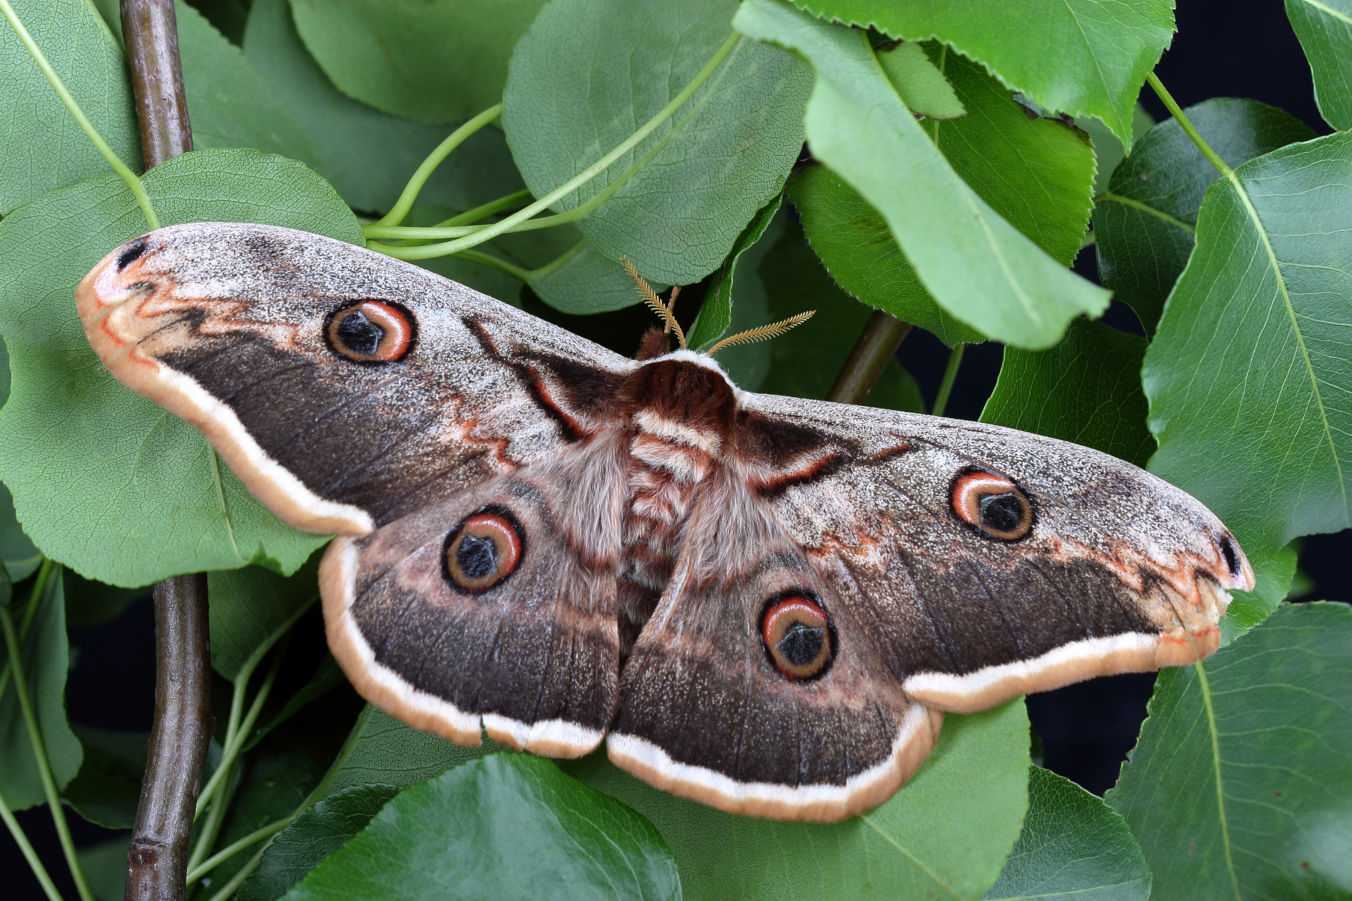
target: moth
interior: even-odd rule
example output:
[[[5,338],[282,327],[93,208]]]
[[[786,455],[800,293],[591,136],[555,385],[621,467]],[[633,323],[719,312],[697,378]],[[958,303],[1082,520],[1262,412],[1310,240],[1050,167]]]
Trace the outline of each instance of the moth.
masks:
[[[508,747],[563,758],[605,747],[615,764],[662,789],[736,813],[814,821],[840,820],[890,798],[931,752],[945,712],[975,712],[1017,696],[1101,675],[1190,663],[1216,650],[1229,589],[1252,589],[1254,573],[1234,538],[1200,502],[1138,468],[1081,446],[990,425],[738,390],[710,356],[683,349],[645,360],[629,359],[428,271],[335,240],[277,227],[203,222],[158,230],[115,249],[78,286],[77,303],[91,344],[113,375],[198,428],[258,498],[296,528],[338,535],[323,557],[319,580],[330,648],[363,696],[413,726],[469,746],[486,736]]]

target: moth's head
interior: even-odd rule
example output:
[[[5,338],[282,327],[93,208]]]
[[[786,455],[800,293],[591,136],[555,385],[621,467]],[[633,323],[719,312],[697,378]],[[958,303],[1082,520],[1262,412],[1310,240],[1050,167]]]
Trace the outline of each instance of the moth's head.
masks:
[[[646,304],[664,321],[664,327],[660,330],[653,327],[644,335],[636,358],[641,361],[649,360],[668,354],[670,350],[670,336],[674,334],[678,342],[679,350],[687,350],[688,346],[682,329],[674,315],[674,305],[680,290],[679,286],[673,286],[667,301],[663,302],[654,290],[637,272],[631,263],[626,259],[622,261],[630,276],[634,279],[637,287]],[[743,331],[723,338],[701,353],[710,358],[719,350],[733,345],[771,339],[806,321],[814,315],[816,311],[806,311],[782,320]]]

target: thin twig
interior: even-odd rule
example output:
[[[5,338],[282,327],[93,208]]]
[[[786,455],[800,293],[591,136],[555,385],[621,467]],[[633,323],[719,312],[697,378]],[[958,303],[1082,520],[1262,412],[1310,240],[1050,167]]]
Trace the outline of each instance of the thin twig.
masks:
[[[201,573],[164,580],[154,587],[157,668],[155,708],[147,764],[128,861],[125,897],[130,901],[185,898],[189,840],[203,764],[212,729],[209,692],[210,681],[206,576]],[[179,57],[173,0],[121,0],[121,15],[142,141],[143,158],[147,169],[193,148]]]
[[[860,403],[866,399],[912,326],[883,311],[875,310],[866,324],[861,335],[827,396],[828,400],[846,403]]]

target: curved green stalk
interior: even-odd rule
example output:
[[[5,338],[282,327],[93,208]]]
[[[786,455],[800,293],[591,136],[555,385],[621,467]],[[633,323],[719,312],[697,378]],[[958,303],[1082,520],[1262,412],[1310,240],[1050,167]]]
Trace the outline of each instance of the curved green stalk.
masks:
[[[26,638],[33,619],[43,596],[52,571],[57,564],[49,558],[43,561],[36,576],[32,592],[19,627],[19,637],[20,641]],[[6,660],[4,668],[0,673],[0,697],[2,697],[9,681],[13,660]]]
[[[234,842],[193,868],[189,870],[186,881],[188,885],[192,885],[217,866],[241,851],[277,833],[291,822],[295,817],[295,813],[270,823]]]
[[[0,796],[0,820],[3,820],[47,897],[51,901],[62,901],[61,897],[45,868],[4,799]]]
[[[81,901],[93,901],[93,897],[80,866],[52,773],[23,670],[21,652],[14,624],[7,608],[0,608],[0,627],[10,659],[16,663],[11,669],[19,702],[25,722],[40,778],[60,844]]]
[[[518,206],[532,199],[531,192],[523,189],[453,216],[434,226],[418,226],[384,225],[373,223],[362,226],[363,235],[368,239],[430,239],[456,237],[474,232],[479,227],[469,225],[506,209]]]
[[[943,416],[946,408],[966,346],[961,343],[952,348],[931,413],[936,416]]]
[[[504,109],[501,102],[470,118],[439,144],[417,168],[394,205],[375,225],[382,226],[397,225],[407,216],[419,194],[436,169],[454,149],[483,127],[500,117]]]
[[[493,255],[477,250],[468,250],[460,252],[458,258],[485,265],[504,273],[523,282],[529,282],[533,276],[533,272],[525,269]]]
[[[1155,74],[1152,72],[1147,75],[1147,82],[1180,126],[1207,160],[1226,178],[1232,178],[1234,174],[1232,168],[1211,148],[1192,124]]]
[[[594,178],[649,136],[654,130],[673,115],[710,77],[742,38],[735,33],[730,35],[688,84],[666,105],[628,138],[579,174],[538,200],[515,213],[470,235],[439,243],[411,247],[373,243],[369,248],[399,259],[420,260],[453,254],[478,245],[513,229]]]
[[[152,230],[159,228],[159,222],[141,180],[116,154],[93,126],[15,13],[7,0],[0,0],[0,11],[28,51],[64,105],[91,142],[114,170],[128,185]]]

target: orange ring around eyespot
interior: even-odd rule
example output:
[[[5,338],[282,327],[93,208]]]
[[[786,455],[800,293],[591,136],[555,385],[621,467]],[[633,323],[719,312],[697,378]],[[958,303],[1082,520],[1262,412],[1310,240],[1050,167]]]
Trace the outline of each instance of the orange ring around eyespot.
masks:
[[[816,678],[824,673],[833,659],[835,652],[834,642],[835,636],[826,610],[809,595],[801,591],[789,591],[770,599],[761,617],[761,630],[763,642],[772,662],[785,677],[795,681],[804,681]],[[786,658],[779,646],[792,628],[800,624],[820,631],[821,647],[811,660],[800,664]]]
[[[364,300],[343,307],[331,313],[325,324],[325,337],[329,345],[335,352],[352,361],[362,363],[382,363],[395,362],[407,355],[415,340],[416,330],[411,313],[399,305],[381,300]],[[349,346],[341,339],[340,330],[343,323],[354,312],[359,313],[382,333],[374,352],[363,352]]]
[[[515,572],[524,554],[524,537],[516,520],[505,510],[489,508],[466,517],[448,534],[443,553],[443,573],[453,586],[468,593],[481,593],[497,585]],[[467,537],[492,542],[494,570],[477,576],[465,572],[459,556]]]
[[[961,475],[956,479],[951,490],[951,504],[956,515],[966,523],[994,538],[1011,541],[1025,537],[1032,530],[1033,518],[1032,504],[1021,488],[1009,478],[985,471],[972,471]],[[1020,510],[1018,521],[1012,527],[1004,528],[994,526],[983,517],[983,501],[1006,497],[1016,497]]]

